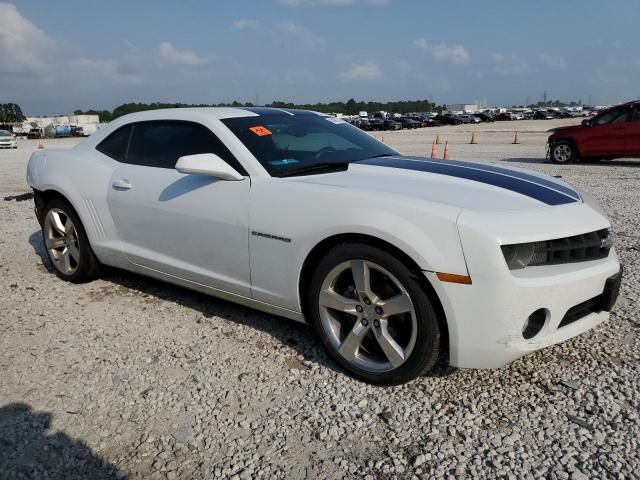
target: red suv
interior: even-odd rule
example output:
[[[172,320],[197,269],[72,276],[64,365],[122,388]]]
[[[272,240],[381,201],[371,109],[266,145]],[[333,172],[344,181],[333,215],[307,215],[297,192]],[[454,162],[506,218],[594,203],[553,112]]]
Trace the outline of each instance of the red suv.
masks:
[[[640,157],[640,101],[633,101],[610,108],[602,111],[592,118],[583,120],[582,125],[556,128],[549,131],[553,134],[548,137],[550,158],[553,162],[564,164],[572,162],[578,159],[582,161],[593,161],[625,157]]]

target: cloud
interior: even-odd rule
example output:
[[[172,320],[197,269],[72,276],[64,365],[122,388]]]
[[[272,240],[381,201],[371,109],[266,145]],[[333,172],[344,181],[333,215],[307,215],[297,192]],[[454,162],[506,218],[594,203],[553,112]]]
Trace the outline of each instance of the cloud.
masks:
[[[391,0],[278,0],[278,3],[284,6],[290,7],[311,6],[350,6],[358,3],[362,3],[381,6],[388,4]]]
[[[567,64],[564,58],[560,55],[554,55],[542,53],[539,56],[540,61],[545,65],[552,68],[558,69],[562,69],[566,68]]]
[[[213,60],[213,56],[202,57],[197,55],[196,53],[190,50],[180,50],[174,47],[172,43],[166,41],[159,44],[159,51],[160,57],[169,64],[188,66],[193,67],[207,65]]]
[[[500,76],[522,76],[531,72],[530,66],[516,55],[508,55],[496,52],[491,54],[491,62],[494,64],[493,71]]]
[[[349,69],[338,76],[342,81],[370,81],[378,79],[383,75],[378,64],[373,61],[369,61],[362,64],[353,64]]]
[[[494,67],[494,71],[498,74],[502,76],[521,76],[526,74],[532,71],[527,63],[522,62],[514,65],[498,65]]]
[[[326,41],[323,37],[314,33],[304,26],[302,25],[290,22],[285,22],[275,26],[274,30],[277,36],[284,40],[292,42],[299,47],[311,49],[324,49]]]
[[[402,58],[396,58],[393,63],[395,69],[397,73],[404,76],[409,74],[412,72],[413,68],[410,62]]]
[[[257,26],[257,21],[253,19],[242,18],[242,19],[235,20],[232,24],[232,29],[238,31],[242,31],[247,29],[254,28]]]
[[[423,38],[419,38],[414,41],[416,47],[423,52],[429,53],[437,60],[448,61],[456,65],[461,65],[469,63],[470,59],[469,52],[461,45],[451,45],[443,43],[435,44],[430,44]]]
[[[0,72],[13,73],[25,73],[42,71],[46,64],[48,54],[55,49],[57,43],[19,13],[15,5],[7,3],[0,3]]]

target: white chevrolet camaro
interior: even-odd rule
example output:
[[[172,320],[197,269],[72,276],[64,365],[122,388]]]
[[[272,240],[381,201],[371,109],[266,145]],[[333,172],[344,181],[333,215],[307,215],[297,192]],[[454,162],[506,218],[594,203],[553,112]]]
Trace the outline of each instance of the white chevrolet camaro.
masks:
[[[483,164],[405,157],[356,128],[336,118],[312,112],[263,108],[187,108],[144,112],[121,117],[70,150],[36,150],[28,163],[27,180],[35,192],[36,212],[50,259],[61,279],[80,283],[96,277],[102,264],[130,270],[291,319],[312,324],[330,355],[351,375],[374,384],[399,384],[426,372],[442,356],[456,367],[491,368],[503,366],[527,353],[577,335],[606,320],[619,292],[621,269],[611,241],[610,224],[595,201],[565,183],[541,174]]]

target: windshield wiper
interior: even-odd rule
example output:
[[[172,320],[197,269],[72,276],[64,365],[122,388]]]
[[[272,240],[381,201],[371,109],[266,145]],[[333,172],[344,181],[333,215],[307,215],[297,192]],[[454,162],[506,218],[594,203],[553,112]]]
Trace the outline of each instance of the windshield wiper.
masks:
[[[325,162],[321,163],[318,163],[304,167],[298,168],[287,172],[281,175],[281,177],[285,177],[294,176],[305,173],[326,170],[341,170],[348,166],[350,162]]]

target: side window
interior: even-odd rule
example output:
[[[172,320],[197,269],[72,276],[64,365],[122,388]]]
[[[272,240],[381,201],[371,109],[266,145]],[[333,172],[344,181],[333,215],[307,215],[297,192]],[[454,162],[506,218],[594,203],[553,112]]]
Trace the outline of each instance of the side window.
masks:
[[[633,121],[640,121],[640,107],[636,107],[634,110],[634,114]]]
[[[110,135],[99,144],[96,147],[97,150],[106,155],[116,160],[124,162],[126,157],[126,154],[131,132],[131,125],[127,125],[117,130]]]
[[[626,107],[608,112],[596,118],[594,122],[595,125],[604,125],[620,123],[630,121],[631,117],[632,111],[629,107]]]
[[[185,121],[162,121],[141,122],[134,124],[132,136],[125,162],[143,166],[174,169],[179,157],[204,153],[213,153],[219,156],[242,174],[246,176],[246,172],[241,166],[222,142],[207,128],[199,124]]]

